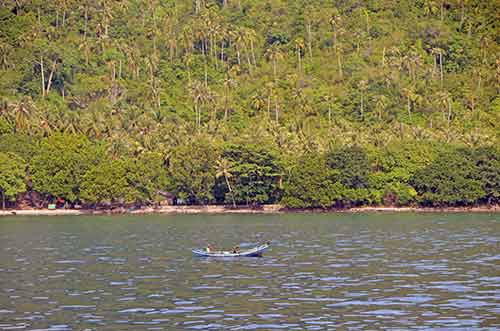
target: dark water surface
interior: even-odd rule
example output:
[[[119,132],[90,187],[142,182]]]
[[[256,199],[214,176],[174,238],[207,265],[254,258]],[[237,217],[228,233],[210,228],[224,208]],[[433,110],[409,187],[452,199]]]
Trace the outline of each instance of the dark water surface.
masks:
[[[294,214],[290,215],[158,216],[132,216],[0,218],[0,330],[169,330],[188,329],[267,330],[271,329],[294,330],[405,330],[409,329],[472,330],[492,330],[500,328],[500,214]],[[247,246],[272,239],[272,249],[262,258],[227,259],[206,259],[192,257],[189,249],[211,243],[229,247],[237,243]]]

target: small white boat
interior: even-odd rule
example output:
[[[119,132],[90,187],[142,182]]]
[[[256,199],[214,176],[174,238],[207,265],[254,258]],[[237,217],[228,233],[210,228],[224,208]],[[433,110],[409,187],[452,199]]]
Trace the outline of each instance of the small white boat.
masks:
[[[208,251],[205,249],[193,249],[192,251],[195,256],[202,257],[258,257],[262,256],[262,253],[269,248],[269,244],[266,243],[250,249],[241,250],[237,252],[229,251]]]

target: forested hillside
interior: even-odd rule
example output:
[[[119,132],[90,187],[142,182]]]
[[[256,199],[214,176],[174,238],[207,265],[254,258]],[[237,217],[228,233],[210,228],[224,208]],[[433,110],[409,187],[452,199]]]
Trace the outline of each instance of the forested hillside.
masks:
[[[500,196],[500,170],[499,131],[500,112],[499,3],[493,0],[307,0],[121,0],[0,0],[0,193],[10,207],[26,192],[47,202],[56,200],[93,205],[108,202],[150,204],[160,199],[159,192],[168,191],[188,203],[262,204],[280,202],[291,207],[322,207],[379,204],[401,205],[418,204],[434,206],[498,203]]]

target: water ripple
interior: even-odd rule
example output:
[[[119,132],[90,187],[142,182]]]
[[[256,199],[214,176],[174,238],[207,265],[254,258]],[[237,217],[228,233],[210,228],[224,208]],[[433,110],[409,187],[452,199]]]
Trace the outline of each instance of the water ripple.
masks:
[[[457,330],[495,330],[500,328],[500,265],[500,222],[496,215],[394,214],[371,215],[307,214],[292,214],[275,216],[235,215],[83,217],[80,222],[72,218],[6,219],[0,223],[0,313],[0,330],[90,331],[155,330],[178,329],[203,330],[362,330],[367,329],[408,330],[436,329]],[[240,241],[240,247],[249,247],[272,238],[272,249],[259,259],[198,259],[191,256],[190,249],[212,243],[222,247],[232,247]]]

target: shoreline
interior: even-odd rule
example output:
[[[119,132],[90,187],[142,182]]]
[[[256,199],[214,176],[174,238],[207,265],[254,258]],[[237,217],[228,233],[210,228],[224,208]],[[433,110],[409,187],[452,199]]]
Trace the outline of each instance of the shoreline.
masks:
[[[265,205],[253,207],[246,206],[236,207],[220,205],[206,205],[204,206],[167,206],[155,208],[149,207],[131,210],[124,208],[96,210],[92,209],[58,209],[54,210],[44,209],[16,209],[0,210],[0,216],[51,216],[104,215],[165,214],[169,215],[190,214],[282,214],[305,213],[385,213],[389,212],[436,213],[444,212],[449,213],[496,213],[500,212],[500,206],[454,207],[440,208],[418,207],[358,207],[343,209],[289,209],[279,205]]]

